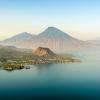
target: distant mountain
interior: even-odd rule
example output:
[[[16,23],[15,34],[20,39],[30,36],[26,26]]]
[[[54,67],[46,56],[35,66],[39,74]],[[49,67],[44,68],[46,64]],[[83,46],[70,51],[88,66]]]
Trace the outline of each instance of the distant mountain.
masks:
[[[55,52],[67,52],[68,51],[81,49],[82,45],[83,43],[84,45],[84,42],[80,40],[76,39],[72,37],[60,30],[54,27],[48,27],[48,28],[37,36],[35,37],[37,38],[31,39],[30,38],[29,44],[31,44],[30,47],[31,48],[35,49],[40,46],[42,47],[46,47],[49,48]]]
[[[1,42],[1,44],[6,45],[17,46],[24,42],[28,41],[29,40],[35,36],[31,34],[26,32],[22,32],[24,33],[21,33],[17,35],[7,39]]]
[[[41,33],[39,35],[35,36],[32,35],[27,33],[23,33],[9,39],[7,39],[3,41],[2,42],[2,43],[7,44],[13,46],[20,47],[18,48],[23,48],[34,49],[34,50],[39,47],[44,47],[49,48],[55,52],[64,53],[68,52],[69,51],[74,51],[79,50],[88,45],[85,45],[85,42],[72,37],[66,33],[54,27],[49,27]]]
[[[100,50],[100,39],[97,39],[93,40],[89,40],[85,41],[85,46],[84,46],[87,53],[88,50],[88,52],[92,51],[95,52],[99,52]]]
[[[89,44],[90,44],[93,50],[100,50],[100,39],[95,39],[97,40],[91,40],[85,41]]]
[[[34,54],[41,57],[44,56],[44,57],[56,55],[53,53],[54,52],[49,49],[50,48],[39,47],[35,50]]]
[[[86,42],[96,45],[100,45],[100,39],[95,39],[97,40],[89,40]]]

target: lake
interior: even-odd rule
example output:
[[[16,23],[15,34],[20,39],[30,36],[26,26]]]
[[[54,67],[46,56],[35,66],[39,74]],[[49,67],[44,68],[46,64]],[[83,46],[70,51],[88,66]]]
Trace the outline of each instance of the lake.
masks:
[[[15,100],[15,99],[28,100],[35,99],[33,100],[42,99],[48,99],[52,100],[54,99],[61,100],[66,99],[71,100],[69,99],[78,100],[100,100],[100,57],[100,53],[89,53],[87,54],[83,54],[79,55],[79,56],[82,61],[81,63],[77,63],[59,64],[53,64],[41,65],[37,65],[31,66],[31,69],[16,70],[11,72],[3,70],[0,70],[0,100],[6,99]]]

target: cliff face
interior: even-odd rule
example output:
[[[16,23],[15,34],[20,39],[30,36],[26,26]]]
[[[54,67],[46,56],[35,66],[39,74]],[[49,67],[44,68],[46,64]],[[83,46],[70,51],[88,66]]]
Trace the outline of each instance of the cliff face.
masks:
[[[55,55],[49,48],[39,47],[38,47],[34,53],[36,55],[42,57],[40,56],[45,56],[43,57],[47,56],[51,56]]]

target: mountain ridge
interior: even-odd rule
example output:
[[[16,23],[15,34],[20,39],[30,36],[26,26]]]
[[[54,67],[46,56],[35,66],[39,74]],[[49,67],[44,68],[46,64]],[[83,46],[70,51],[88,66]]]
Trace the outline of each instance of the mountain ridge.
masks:
[[[1,42],[0,44],[5,45],[11,46],[9,45],[13,46],[16,46],[16,48],[18,43],[18,45],[22,42],[23,42],[27,41],[35,36],[35,35],[32,34],[27,32],[24,32],[20,33],[16,35],[6,39],[2,41]]]
[[[45,47],[49,48],[55,52],[64,52],[69,51],[73,49],[76,50],[74,49],[79,49],[81,44],[84,42],[82,41],[72,37],[64,32],[54,27],[48,27],[48,28],[38,35],[34,40],[30,40],[31,43],[33,43],[33,48],[35,49],[40,46],[42,47],[46,46]]]
[[[33,36],[29,36],[30,38],[28,39],[26,35],[26,39],[24,42],[23,38],[21,41],[17,40],[17,44],[14,39],[14,42],[10,42],[9,44],[9,41],[11,41],[11,39],[8,41],[5,43],[5,41],[2,41],[2,43],[7,44],[7,42],[8,42],[8,45],[15,46],[19,48],[25,48],[34,49],[34,50],[39,47],[44,47],[49,48],[55,52],[65,52],[73,50],[71,51],[73,51],[81,49],[83,44],[84,44],[84,41],[79,40],[73,37],[57,28],[53,27],[48,27],[48,28],[44,30],[44,31],[39,34],[35,36],[31,35]]]

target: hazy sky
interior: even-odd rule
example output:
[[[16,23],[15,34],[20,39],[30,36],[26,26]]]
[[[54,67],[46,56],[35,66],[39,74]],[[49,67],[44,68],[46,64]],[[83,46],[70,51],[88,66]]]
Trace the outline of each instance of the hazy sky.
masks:
[[[75,37],[83,40],[99,38],[100,36],[100,0],[0,0],[0,38],[1,40],[5,38],[10,37],[16,34],[23,32],[29,32],[35,34],[39,33],[49,26],[54,26],[62,30]]]

